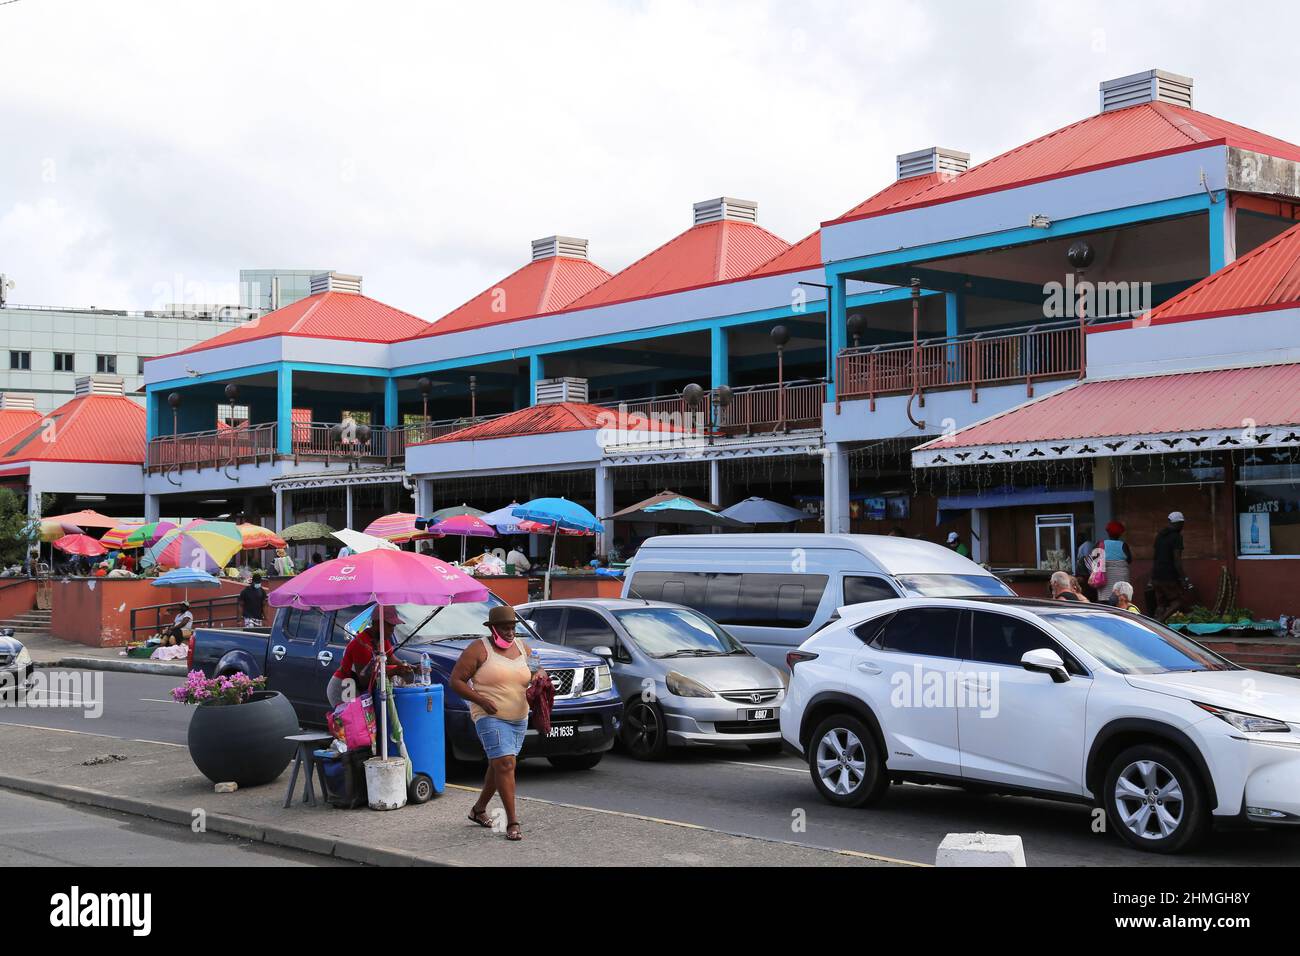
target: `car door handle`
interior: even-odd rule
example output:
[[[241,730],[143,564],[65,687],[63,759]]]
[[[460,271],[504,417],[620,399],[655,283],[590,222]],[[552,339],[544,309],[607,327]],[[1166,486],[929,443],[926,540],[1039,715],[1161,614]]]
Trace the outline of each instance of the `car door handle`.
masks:
[[[318,653],[317,658],[318,662],[324,667],[327,666],[332,662],[333,654],[326,650],[324,650]]]
[[[864,673],[872,675],[878,675],[882,673],[882,668],[869,662],[861,662],[857,664],[857,669]]]
[[[283,660],[287,652],[286,647],[282,645],[276,645],[271,648],[272,654],[277,661]]]

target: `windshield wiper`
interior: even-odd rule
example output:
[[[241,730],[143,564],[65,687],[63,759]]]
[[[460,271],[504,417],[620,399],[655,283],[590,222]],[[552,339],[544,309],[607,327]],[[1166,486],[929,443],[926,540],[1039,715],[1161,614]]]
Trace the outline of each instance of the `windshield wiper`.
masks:
[[[661,655],[660,659],[679,657],[693,657],[724,656],[721,651],[704,649],[692,648],[694,649],[682,649],[665,655]]]

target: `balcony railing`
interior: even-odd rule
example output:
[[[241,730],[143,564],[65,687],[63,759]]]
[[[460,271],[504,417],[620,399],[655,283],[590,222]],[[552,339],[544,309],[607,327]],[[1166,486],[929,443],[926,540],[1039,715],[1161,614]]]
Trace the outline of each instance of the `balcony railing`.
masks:
[[[604,407],[623,409],[629,417],[643,416],[652,422],[660,422],[687,428],[706,428],[711,409],[715,409],[713,434],[734,435],[765,431],[821,428],[821,407],[825,399],[826,386],[823,381],[805,381],[788,382],[783,386],[768,384],[732,388],[729,405],[716,405],[712,391],[705,391],[697,405],[691,405],[681,393],[623,402],[603,402]]]
[[[846,349],[837,358],[836,400],[868,398],[872,403],[879,396],[943,389],[970,388],[972,401],[977,401],[979,387],[1023,382],[1030,398],[1036,381],[1080,376],[1083,372],[1085,351],[1082,330],[1077,322],[1033,326],[1021,332],[970,333],[954,337],[923,340],[916,345],[905,343]]]
[[[146,467],[149,472],[221,467],[273,461],[276,451],[277,425],[270,423],[156,437],[148,443]]]

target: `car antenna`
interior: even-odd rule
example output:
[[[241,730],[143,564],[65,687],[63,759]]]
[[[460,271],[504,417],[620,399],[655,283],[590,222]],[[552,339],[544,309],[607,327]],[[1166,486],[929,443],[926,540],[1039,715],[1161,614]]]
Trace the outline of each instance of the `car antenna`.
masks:
[[[628,594],[635,598],[642,600],[647,607],[650,603],[649,600],[642,595],[629,583],[628,588]]]

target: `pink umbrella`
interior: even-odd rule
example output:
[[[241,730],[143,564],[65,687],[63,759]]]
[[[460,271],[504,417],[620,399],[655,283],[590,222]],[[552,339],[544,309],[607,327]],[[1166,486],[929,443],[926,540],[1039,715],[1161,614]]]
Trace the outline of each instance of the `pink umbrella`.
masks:
[[[323,562],[302,572],[270,593],[268,600],[273,607],[319,608],[330,611],[370,603],[384,606],[407,604],[443,606],[451,604],[487,601],[489,589],[460,570],[438,559],[417,553],[377,549]],[[377,671],[380,692],[381,736],[382,759],[388,759],[387,709],[383,704],[386,692],[385,624],[381,613]]]
[[[462,514],[449,517],[433,526],[430,530],[446,535],[461,536],[461,563],[465,563],[467,540],[468,536],[483,537],[496,537],[497,533],[493,527],[480,518],[470,514]]]
[[[410,541],[440,537],[437,533],[429,529],[417,527],[416,523],[418,516],[412,513],[398,512],[383,516],[370,523],[364,530],[366,534],[387,540],[395,544],[400,544]]]

